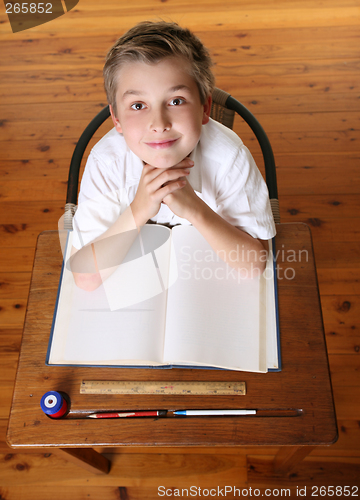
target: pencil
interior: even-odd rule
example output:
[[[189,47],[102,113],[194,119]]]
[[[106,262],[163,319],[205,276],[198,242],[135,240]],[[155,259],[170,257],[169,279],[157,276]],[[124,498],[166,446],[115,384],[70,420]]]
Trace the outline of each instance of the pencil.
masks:
[[[256,410],[235,409],[231,410],[219,410],[178,410],[174,412],[174,416],[228,416],[249,415],[256,415]]]
[[[122,412],[106,412],[90,414],[87,418],[119,418],[140,417],[152,417],[165,416],[167,412],[165,410],[155,411],[151,410],[149,411],[144,411]]]

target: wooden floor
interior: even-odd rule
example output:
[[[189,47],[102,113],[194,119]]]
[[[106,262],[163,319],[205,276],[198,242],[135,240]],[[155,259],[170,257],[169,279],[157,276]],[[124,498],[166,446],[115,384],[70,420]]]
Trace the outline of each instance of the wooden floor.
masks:
[[[134,0],[130,2],[114,0],[80,0],[78,6],[59,19],[13,35],[2,2],[0,6],[0,48],[1,52],[0,105],[0,430],[0,498],[4,500],[53,499],[159,499],[158,486],[173,488],[165,497],[176,496],[176,488],[209,488],[230,486],[240,488],[275,489],[272,497],[281,496],[281,489],[291,488],[292,497],[301,496],[307,486],[306,496],[320,495],[319,486],[358,486],[360,482],[360,195],[360,0],[354,0],[197,0]],[[110,476],[94,476],[53,454],[28,452],[19,455],[7,447],[5,437],[37,235],[43,230],[56,229],[64,208],[68,167],[74,144],[87,123],[106,102],[102,81],[102,67],[105,53],[116,38],[139,20],[160,18],[176,21],[194,31],[208,47],[214,60],[217,86],[229,92],[254,112],[269,135],[276,158],[282,222],[303,221],[310,225],[312,231],[339,430],[339,441],[330,448],[318,448],[290,475],[284,478],[272,476],[269,464],[277,449],[204,450],[160,449],[146,456],[143,450],[111,450],[113,466]],[[262,166],[259,149],[252,135],[239,121],[235,127]]]

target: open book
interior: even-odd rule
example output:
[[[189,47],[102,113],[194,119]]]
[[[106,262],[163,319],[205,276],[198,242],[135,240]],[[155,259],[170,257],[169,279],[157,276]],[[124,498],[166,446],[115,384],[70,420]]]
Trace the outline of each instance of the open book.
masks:
[[[99,288],[92,292],[83,291],[76,286],[69,265],[72,231],[68,236],[47,358],[48,365],[66,365],[101,366],[222,368],[237,370],[261,372],[280,369],[276,298],[276,281],[272,251],[268,253],[266,271],[261,277],[244,279],[221,259],[193,226],[176,226],[172,229],[159,225],[145,225],[121,265]]]

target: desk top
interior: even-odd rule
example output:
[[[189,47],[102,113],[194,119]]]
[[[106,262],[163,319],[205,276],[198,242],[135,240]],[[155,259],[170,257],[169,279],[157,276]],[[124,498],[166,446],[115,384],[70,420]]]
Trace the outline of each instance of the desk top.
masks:
[[[62,255],[57,231],[50,231],[39,234],[20,355],[8,428],[8,443],[13,447],[79,447],[132,445],[137,446],[201,446],[328,445],[337,440],[337,431],[311,238],[310,229],[303,223],[277,225],[276,245],[280,331],[282,359],[282,371],[263,374],[220,370],[173,369],[169,370],[143,369],[97,368],[46,366],[45,363],[62,262]],[[246,381],[247,396],[80,395],[81,380],[113,380]],[[250,417],[135,418],[114,420],[75,418],[80,412],[91,413],[101,410],[172,409],[231,409],[232,408],[264,409],[295,408],[302,410],[301,416],[292,417]],[[64,419],[52,420],[41,411],[40,402],[42,395],[49,390],[63,391],[69,395],[71,402],[71,414]]]

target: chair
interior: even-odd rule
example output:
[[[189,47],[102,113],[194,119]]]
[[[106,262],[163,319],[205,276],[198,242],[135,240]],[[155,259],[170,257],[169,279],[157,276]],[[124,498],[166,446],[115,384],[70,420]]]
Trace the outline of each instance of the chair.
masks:
[[[280,223],[280,217],[277,187],[275,161],[271,145],[267,136],[261,125],[251,112],[243,105],[229,94],[215,87],[212,97],[211,117],[231,129],[233,128],[234,118],[236,112],[246,121],[254,133],[260,145],[264,159],[266,183],[268,188],[271,206],[275,223]],[[72,229],[72,219],[76,210],[80,167],[82,158],[89,142],[93,135],[100,126],[110,115],[109,106],[106,106],[96,115],[83,132],[74,150],[70,165],[68,181],[68,185],[64,219],[64,229]]]

